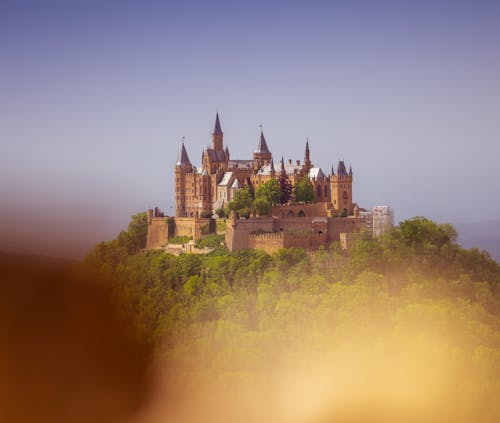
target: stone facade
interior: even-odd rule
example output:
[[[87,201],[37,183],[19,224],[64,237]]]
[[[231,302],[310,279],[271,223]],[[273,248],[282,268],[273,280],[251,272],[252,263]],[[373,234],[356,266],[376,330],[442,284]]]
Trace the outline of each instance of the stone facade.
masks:
[[[343,161],[339,161],[336,175],[332,165],[331,174],[325,174],[322,169],[313,165],[310,156],[309,142],[307,140],[303,162],[281,159],[280,169],[275,170],[273,157],[261,128],[260,136],[255,150],[251,159],[235,160],[231,158],[228,147],[224,147],[224,135],[221,127],[219,115],[217,113],[213,132],[211,146],[206,148],[202,154],[202,164],[198,167],[193,166],[189,158],[183,141],[175,169],[175,217],[202,217],[209,216],[226,205],[230,201],[237,190],[247,187],[252,191],[272,178],[287,177],[291,185],[295,184],[299,178],[308,177],[313,185],[315,196],[314,202],[326,203],[329,209],[333,210],[334,214],[351,215],[354,209],[352,197],[352,188],[353,176],[352,169],[347,170]]]
[[[332,217],[311,215],[300,217],[291,216],[286,213],[284,217],[277,216],[242,219],[238,219],[234,213],[227,223],[225,239],[227,248],[231,251],[249,248],[260,249],[270,253],[282,248],[300,247],[309,250],[315,250],[322,246],[326,246],[335,241],[344,241],[344,245],[350,245],[350,241],[355,239],[366,230],[366,220],[362,217]],[[281,206],[280,211],[292,211],[297,209],[297,205]]]

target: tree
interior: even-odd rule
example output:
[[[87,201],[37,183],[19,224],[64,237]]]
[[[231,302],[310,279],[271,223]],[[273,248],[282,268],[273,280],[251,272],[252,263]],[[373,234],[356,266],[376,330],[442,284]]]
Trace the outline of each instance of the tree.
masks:
[[[269,214],[272,206],[278,204],[280,200],[281,195],[279,183],[276,179],[273,178],[258,187],[255,193],[255,207],[259,215],[264,215]]]
[[[289,202],[291,200],[292,196],[292,186],[287,174],[285,172],[281,172],[278,181],[280,189],[280,202],[281,204],[285,204]]]
[[[240,214],[248,214],[253,208],[253,200],[251,196],[250,192],[248,188],[242,188],[244,189],[237,190],[234,195],[233,199],[228,203],[227,207],[229,211],[234,211]]]
[[[314,199],[314,189],[312,184],[306,175],[298,180],[293,189],[294,199],[295,202],[312,202]]]

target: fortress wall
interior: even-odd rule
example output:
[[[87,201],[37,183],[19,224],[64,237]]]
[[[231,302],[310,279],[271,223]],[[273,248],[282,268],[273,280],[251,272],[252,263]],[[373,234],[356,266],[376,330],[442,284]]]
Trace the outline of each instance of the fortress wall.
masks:
[[[284,248],[302,248],[306,250],[310,250],[310,240],[312,233],[303,233],[299,234],[295,233],[284,232]]]
[[[312,219],[307,217],[303,218],[296,217],[294,218],[280,218],[275,220],[273,227],[275,231],[285,230],[301,231],[308,230],[308,231],[312,230]]]
[[[359,218],[348,217],[344,218],[328,218],[328,240],[331,242],[336,241],[340,241],[340,233],[345,233],[358,232],[364,230],[366,227],[366,222],[364,218]]]
[[[251,232],[261,231],[272,232],[273,230],[273,221],[272,217],[259,217],[261,218],[239,219],[228,219],[226,222],[226,235],[225,239],[227,248],[231,251],[242,249],[250,248],[248,240]]]
[[[277,233],[261,234],[250,234],[248,238],[248,248],[257,249],[262,250],[269,254],[270,254],[282,248],[285,246],[283,232],[275,232]]]
[[[175,227],[174,236],[192,236],[194,241],[200,239],[204,235],[208,234],[211,228],[211,219],[207,218],[175,217],[174,219],[175,223]]]
[[[167,244],[168,240],[168,228],[167,221],[165,217],[153,217],[148,220],[148,225],[147,242],[146,247],[147,249],[156,248]]]
[[[306,218],[319,217],[326,217],[329,203],[323,202],[314,202],[316,203],[297,204],[293,204],[277,205],[273,207],[272,206],[271,215],[276,218],[289,218],[298,217],[298,214],[302,211],[305,215]]]

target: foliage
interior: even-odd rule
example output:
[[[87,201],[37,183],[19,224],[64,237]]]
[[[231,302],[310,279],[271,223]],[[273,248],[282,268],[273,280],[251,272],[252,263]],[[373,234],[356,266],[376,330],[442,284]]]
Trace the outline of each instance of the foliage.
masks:
[[[239,214],[249,215],[253,207],[253,199],[250,192],[248,188],[244,188],[236,191],[232,200],[228,203],[227,208],[230,211],[234,211]]]
[[[280,189],[280,204],[285,204],[289,202],[292,198],[292,193],[293,189],[289,178],[286,172],[281,172],[279,176],[278,181]]]
[[[293,188],[293,197],[295,202],[312,202],[314,199],[314,189],[312,184],[307,176],[299,178]]]
[[[456,231],[449,225],[444,225],[419,217],[401,223],[391,231],[373,240],[365,239],[357,241],[348,255],[337,244],[309,255],[301,249],[283,249],[271,255],[255,250],[243,250],[230,253],[219,250],[207,255],[185,254],[177,257],[158,250],[129,254],[118,240],[100,244],[89,255],[85,262],[114,275],[117,289],[127,300],[122,307],[134,320],[138,328],[158,349],[159,354],[176,362],[175,373],[179,378],[187,377],[222,382],[232,377],[245,386],[279,357],[295,358],[305,351],[314,351],[324,358],[333,351],[362,353],[363,360],[351,359],[347,365],[365,366],[367,360],[375,360],[372,368],[393,368],[398,360],[407,361],[417,375],[432,374],[428,363],[441,363],[449,372],[445,392],[462,405],[472,400],[471,407],[480,404],[483,410],[492,410],[497,397],[500,372],[500,266],[483,251],[462,249],[456,242]],[[411,386],[412,375],[402,372],[402,387]],[[205,240],[215,243],[216,237],[211,235]],[[399,372],[395,369],[390,378],[399,377]]]
[[[167,241],[171,244],[185,244],[192,240],[194,238],[191,236],[176,236],[171,238]]]
[[[195,246],[198,248],[216,248],[220,246],[224,241],[225,237],[224,235],[212,234],[211,234],[199,239],[195,242]]]
[[[261,199],[271,206],[273,206],[279,203],[281,195],[280,186],[277,179],[273,178],[267,181],[258,187],[255,192],[255,200]]]

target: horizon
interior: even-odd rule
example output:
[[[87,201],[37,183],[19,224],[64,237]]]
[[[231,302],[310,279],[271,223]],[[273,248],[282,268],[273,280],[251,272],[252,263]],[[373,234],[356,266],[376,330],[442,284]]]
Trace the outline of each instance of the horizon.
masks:
[[[204,146],[209,142],[217,109],[220,114],[225,143],[236,160],[251,157],[262,125],[272,156],[303,160],[305,140],[309,138],[312,162],[327,172],[339,159],[354,167],[353,200],[366,209],[381,204],[392,206],[397,222],[420,214],[436,221],[456,223],[500,222],[500,199],[498,195],[500,140],[500,52],[500,6],[493,1],[393,2],[287,2],[256,2],[248,4],[225,1],[204,2],[94,2],[28,1],[1,5],[0,48],[5,58],[0,80],[1,137],[0,182],[1,251],[10,246],[33,253],[43,251],[80,256],[98,241],[111,238],[127,225],[130,215],[157,205],[168,214],[173,214],[173,171],[183,135],[191,162],[197,166]]]

